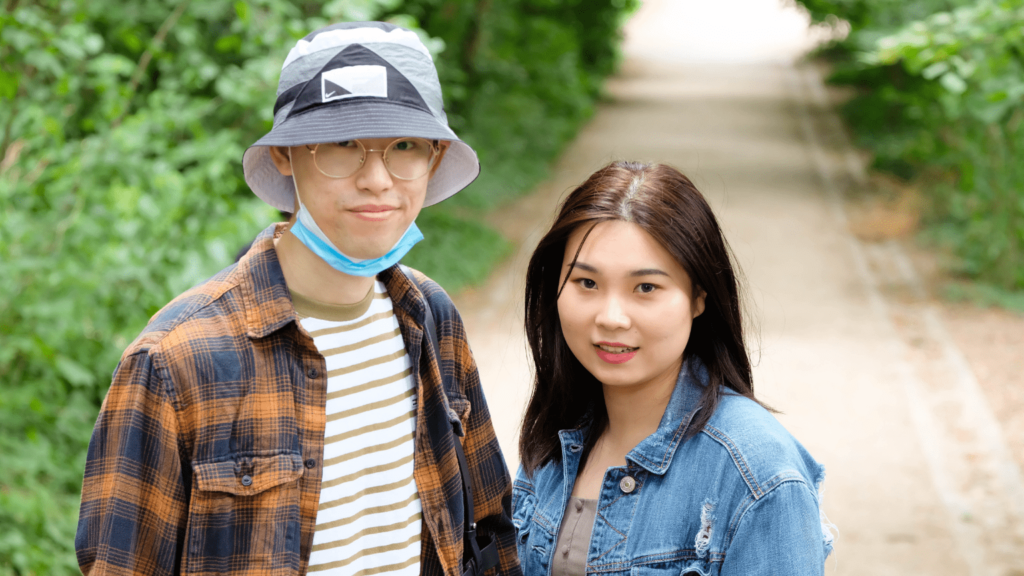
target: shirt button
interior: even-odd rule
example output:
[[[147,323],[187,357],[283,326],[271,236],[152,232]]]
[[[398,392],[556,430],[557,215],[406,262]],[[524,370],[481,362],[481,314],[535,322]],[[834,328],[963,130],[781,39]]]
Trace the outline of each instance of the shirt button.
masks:
[[[319,376],[319,372],[318,369],[314,367],[315,368],[310,368],[307,372],[307,376],[311,379],[315,379]]]
[[[581,500],[577,499],[574,504],[575,508],[577,512],[581,511],[583,507],[583,504]]]
[[[620,488],[624,493],[628,494],[635,490],[636,484],[635,480],[631,476],[627,476],[621,479],[619,484]]]
[[[562,550],[562,554],[563,556],[567,556],[569,553],[570,549],[569,545],[564,545]]]
[[[241,482],[243,486],[250,486],[252,483],[252,477],[249,475],[245,475],[241,478]]]
[[[307,459],[304,464],[305,464],[305,467],[311,469],[315,467],[317,462],[313,459]]]

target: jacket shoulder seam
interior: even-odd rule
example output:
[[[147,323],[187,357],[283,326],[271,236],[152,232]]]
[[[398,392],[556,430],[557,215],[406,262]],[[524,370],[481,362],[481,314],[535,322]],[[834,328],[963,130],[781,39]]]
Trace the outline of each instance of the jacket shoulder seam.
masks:
[[[140,342],[145,340],[145,336],[153,333],[154,337],[151,341],[150,339],[148,349],[159,348],[163,341],[170,335],[181,329],[184,325],[195,317],[198,313],[216,303],[227,294],[239,287],[237,283],[232,284],[225,281],[219,281],[226,285],[223,289],[208,295],[204,294],[188,294],[197,287],[189,290],[167,303],[161,310],[162,311],[172,304],[179,300],[197,299],[197,301],[188,303],[184,311],[172,320],[167,327],[153,332],[144,332],[140,337]],[[206,302],[201,300],[207,298]]]
[[[755,499],[761,498],[765,493],[755,477],[749,465],[737,446],[728,435],[721,430],[707,423],[702,431],[708,435],[721,445],[726,449]]]

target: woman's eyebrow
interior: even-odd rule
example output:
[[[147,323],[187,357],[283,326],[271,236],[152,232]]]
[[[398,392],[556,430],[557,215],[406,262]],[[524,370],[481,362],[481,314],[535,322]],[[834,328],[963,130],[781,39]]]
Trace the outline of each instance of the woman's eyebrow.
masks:
[[[573,266],[574,268],[578,268],[584,271],[592,273],[597,273],[598,271],[596,268],[588,264],[578,261],[573,265],[570,264],[566,267]]]
[[[648,268],[646,269],[641,269],[635,270],[630,272],[629,277],[635,277],[653,275],[658,275],[669,276],[666,272],[659,269]]]

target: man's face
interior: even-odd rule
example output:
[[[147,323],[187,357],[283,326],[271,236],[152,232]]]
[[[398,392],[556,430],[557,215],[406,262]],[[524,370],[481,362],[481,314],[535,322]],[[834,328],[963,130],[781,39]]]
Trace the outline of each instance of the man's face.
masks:
[[[289,176],[293,170],[301,199],[320,229],[344,254],[357,259],[371,259],[383,256],[395,245],[418,215],[423,205],[429,180],[442,158],[437,158],[431,171],[414,180],[402,180],[391,175],[385,166],[381,152],[367,152],[365,162],[350,176],[343,178],[332,178],[322,173],[315,164],[311,146],[297,146],[289,148],[271,148],[271,156],[282,175]],[[380,138],[359,140],[367,149],[383,150],[397,138]],[[448,144],[442,141],[442,155]]]

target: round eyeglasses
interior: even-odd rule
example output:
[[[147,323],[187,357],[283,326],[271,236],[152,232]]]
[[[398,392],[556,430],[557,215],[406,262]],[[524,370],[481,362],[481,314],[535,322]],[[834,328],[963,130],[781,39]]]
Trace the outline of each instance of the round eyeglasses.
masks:
[[[362,167],[369,152],[382,152],[384,165],[391,175],[402,180],[414,180],[427,174],[436,162],[440,152],[438,141],[430,141],[420,138],[401,138],[393,141],[383,150],[367,148],[360,140],[352,140],[330,143],[322,143],[307,147],[314,159],[314,163],[319,171],[326,176],[337,179],[350,177]]]

